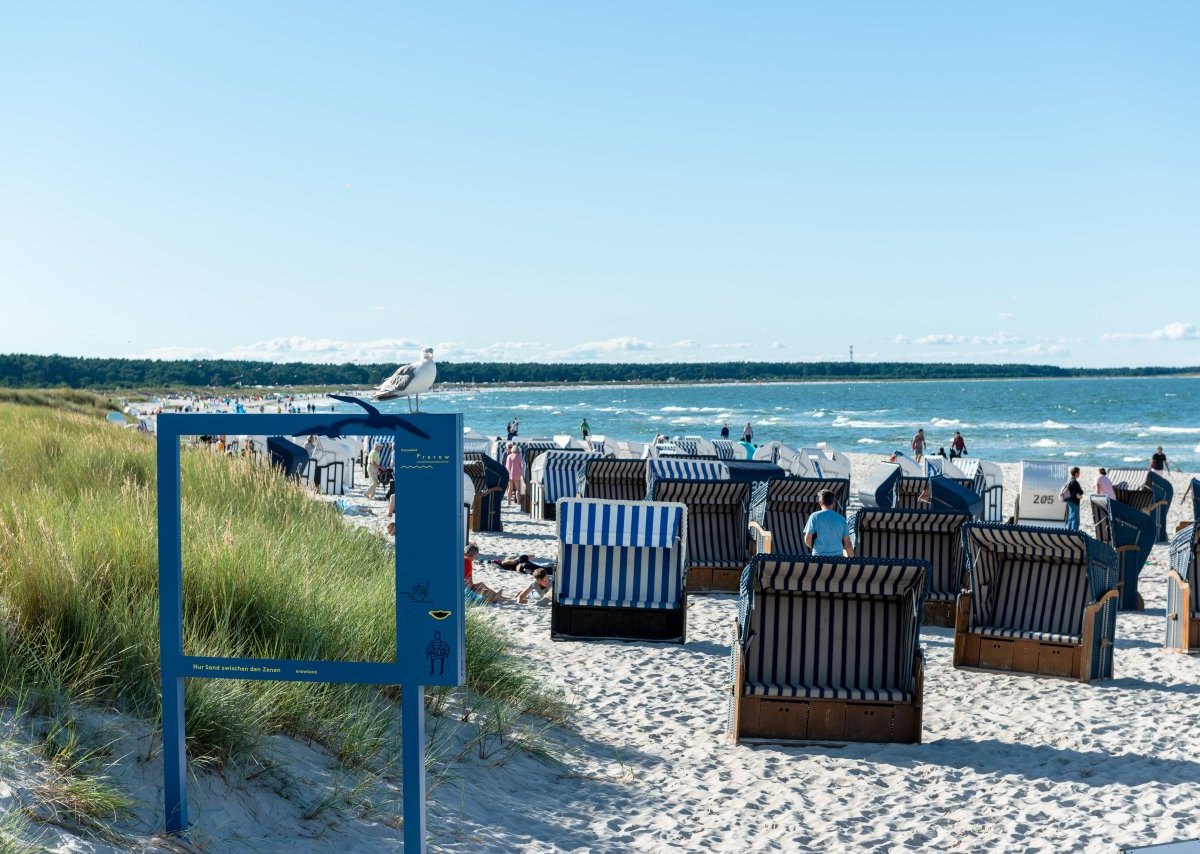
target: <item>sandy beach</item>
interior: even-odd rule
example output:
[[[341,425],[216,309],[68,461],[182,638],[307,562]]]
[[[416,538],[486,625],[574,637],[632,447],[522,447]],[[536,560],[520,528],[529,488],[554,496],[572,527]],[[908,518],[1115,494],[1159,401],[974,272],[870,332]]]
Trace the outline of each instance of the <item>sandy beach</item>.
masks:
[[[510,628],[522,654],[567,691],[579,707],[574,731],[548,731],[563,756],[564,769],[529,764],[484,774],[465,773],[457,786],[433,792],[431,841],[442,850],[612,851],[905,850],[1104,851],[1200,836],[1200,764],[1191,734],[1200,726],[1200,660],[1163,650],[1166,545],[1159,545],[1140,578],[1146,611],[1119,615],[1114,680],[1088,685],[1057,679],[960,671],[951,667],[952,629],[926,627],[921,633],[927,659],[922,745],[730,746],[725,739],[728,649],[737,600],[732,594],[691,597],[687,644],[550,641],[548,609],[515,605],[489,606],[490,615]],[[484,559],[518,553],[549,559],[557,554],[553,526],[505,509],[505,534],[475,536]],[[482,565],[475,577],[511,596],[528,584],[528,576]],[[1012,511],[1020,465],[1004,463],[1006,515]],[[876,455],[852,454],[856,484],[878,460]],[[1170,529],[1191,512],[1177,499],[1170,510]],[[1171,476],[1178,499],[1191,477]],[[1080,479],[1089,489],[1096,471],[1085,468]]]

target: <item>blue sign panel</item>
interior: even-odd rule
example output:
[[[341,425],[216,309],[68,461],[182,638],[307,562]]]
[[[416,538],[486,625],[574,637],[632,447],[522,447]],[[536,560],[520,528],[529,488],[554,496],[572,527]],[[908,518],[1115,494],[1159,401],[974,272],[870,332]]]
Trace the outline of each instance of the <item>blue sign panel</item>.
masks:
[[[363,406],[362,414],[331,413],[315,415],[167,414],[158,415],[158,503],[160,632],[163,705],[166,831],[181,834],[187,827],[183,678],[210,678],[396,684],[402,685],[403,775],[406,851],[424,851],[424,751],[423,686],[461,685],[465,678],[465,637],[462,550],[464,540],[461,414],[384,415],[359,400],[339,398]],[[396,649],[394,662],[305,661],[188,656],[183,647],[182,561],[180,495],[180,437],[224,434],[264,436],[381,436],[394,440],[396,535]]]

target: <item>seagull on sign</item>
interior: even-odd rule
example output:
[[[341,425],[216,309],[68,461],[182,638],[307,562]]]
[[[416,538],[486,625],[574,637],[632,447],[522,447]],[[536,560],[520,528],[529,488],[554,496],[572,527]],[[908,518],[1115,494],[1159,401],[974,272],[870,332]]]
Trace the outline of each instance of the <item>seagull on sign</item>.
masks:
[[[375,401],[389,400],[403,396],[408,398],[410,412],[414,411],[414,397],[416,401],[416,411],[419,412],[419,395],[432,387],[436,377],[436,365],[433,359],[433,348],[425,348],[422,360],[400,367],[376,389],[372,396]]]

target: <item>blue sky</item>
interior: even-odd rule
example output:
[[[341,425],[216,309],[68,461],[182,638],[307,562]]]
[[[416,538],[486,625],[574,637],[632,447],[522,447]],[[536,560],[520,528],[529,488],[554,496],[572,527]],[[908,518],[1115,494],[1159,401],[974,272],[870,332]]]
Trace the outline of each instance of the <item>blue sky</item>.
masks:
[[[1200,4],[1192,2],[678,3],[112,3],[6,4],[0,18],[0,351],[80,355],[410,361],[427,344],[444,360],[634,361],[844,358],[946,361],[1024,361],[1071,365],[1200,365]]]

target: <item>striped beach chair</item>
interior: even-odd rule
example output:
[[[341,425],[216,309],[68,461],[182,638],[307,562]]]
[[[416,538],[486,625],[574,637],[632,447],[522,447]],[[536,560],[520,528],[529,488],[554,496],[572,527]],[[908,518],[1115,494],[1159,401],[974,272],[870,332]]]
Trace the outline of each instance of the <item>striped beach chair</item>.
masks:
[[[856,500],[861,507],[870,508],[891,509],[896,506],[896,486],[902,476],[901,468],[898,464],[884,462],[875,466],[859,486],[857,491]]]
[[[560,498],[575,497],[577,490],[577,478],[587,461],[602,459],[602,454],[577,450],[548,450],[537,457],[533,464],[533,469],[530,479],[531,488],[530,511],[533,519],[550,520],[555,519],[556,503]]]
[[[750,534],[754,541],[754,551],[761,554],[776,553],[808,556],[811,552],[804,544],[803,530],[809,516],[821,509],[817,496],[824,488],[833,491],[839,510],[844,513],[849,496],[849,481],[844,479],[829,479],[788,476],[755,484],[752,490],[750,509]]]
[[[716,458],[724,461],[738,459],[738,452],[741,448],[740,444],[728,439],[715,439],[711,441]]]
[[[1154,519],[1156,528],[1155,543],[1169,543],[1169,534],[1167,527],[1167,520],[1170,504],[1173,498],[1173,487],[1168,479],[1149,469],[1108,469],[1108,476],[1112,482],[1118,500],[1149,515]]]
[[[967,513],[912,510],[862,509],[855,515],[852,528],[855,539],[855,555],[861,558],[918,559],[926,561],[930,567],[930,589],[924,605],[924,624],[954,628],[958,598],[963,589],[965,563],[962,542],[962,527],[973,519]]]
[[[967,477],[973,480],[973,489],[983,502],[982,521],[997,522],[1003,521],[1003,471],[996,464],[975,459],[958,458],[953,463]]]
[[[568,498],[560,499],[557,509],[559,556],[552,607],[551,638],[620,638],[684,642],[686,638],[687,512],[682,504],[608,501]]]
[[[1027,461],[1021,461],[1021,472],[1017,498],[1014,504],[1014,515],[1012,520],[1018,524],[1066,529],[1068,508],[1059,497],[1060,490],[1068,478],[1069,467],[1067,463],[1054,461]]]
[[[972,523],[963,527],[964,547],[967,553],[967,590],[959,598],[954,651],[954,667],[1060,676],[1085,682],[1112,677],[1118,590],[1117,555],[1111,547],[1081,533],[1049,528]]]
[[[1118,579],[1118,606],[1120,610],[1144,610],[1144,601],[1138,591],[1139,577],[1155,543],[1155,523],[1152,517],[1121,502],[1101,495],[1092,495],[1089,501],[1097,539],[1113,547],[1116,552],[1119,566]]]
[[[647,460],[647,500],[683,503],[688,509],[689,592],[737,591],[740,575],[748,556],[747,530],[750,483],[730,481],[728,467],[722,462],[671,458]]]
[[[902,476],[897,483],[896,490],[896,501],[895,508],[900,509],[931,509],[930,483],[933,477],[927,476],[914,477],[908,476]],[[949,477],[944,480],[951,482],[964,489],[973,492],[974,479],[963,477]]]
[[[1175,534],[1170,547],[1170,565],[1167,578],[1166,633],[1166,647],[1177,652],[1186,653],[1200,652],[1200,538],[1197,534],[1197,528],[1200,523],[1200,480],[1193,479],[1191,486],[1194,513],[1192,524],[1182,528]]]
[[[593,459],[586,461],[577,478],[577,494],[584,497],[606,500],[627,501],[639,501],[645,498],[647,487],[646,461],[638,459]]]
[[[814,740],[920,743],[924,659],[919,644],[920,617],[928,583],[929,566],[925,561],[756,555],[741,577],[739,612],[731,654],[732,693],[727,726],[732,740],[810,741]]]
[[[470,530],[476,532],[503,532],[501,513],[504,496],[508,486],[509,477],[506,468],[483,452],[466,452],[464,456],[464,470],[472,479],[475,491],[472,495],[472,506]]]
[[[522,499],[522,510],[526,513],[530,512],[531,489],[530,488],[533,462],[541,454],[547,451],[559,449],[559,444],[552,439],[525,439],[515,438],[510,442],[503,445],[506,452],[508,444],[514,445],[517,451],[522,454],[522,480],[520,492]],[[505,458],[502,454],[498,459],[502,464]]]

